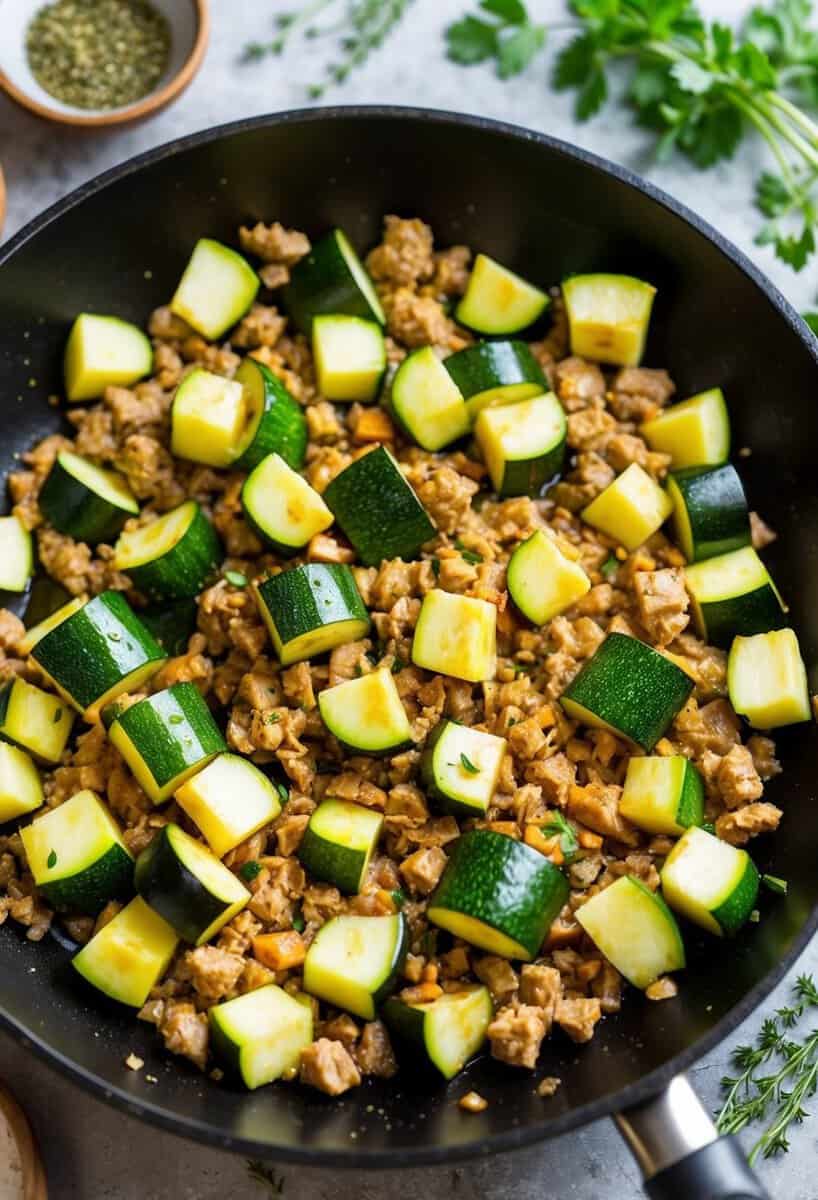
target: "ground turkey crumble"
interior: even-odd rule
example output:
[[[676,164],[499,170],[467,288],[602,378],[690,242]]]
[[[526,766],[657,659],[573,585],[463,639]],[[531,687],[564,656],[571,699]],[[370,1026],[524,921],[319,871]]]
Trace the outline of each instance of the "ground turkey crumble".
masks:
[[[535,1068],[544,1039],[559,1036],[586,1043],[602,1017],[620,1009],[623,980],[586,937],[573,914],[586,899],[628,872],[654,888],[673,839],[645,835],[622,817],[618,808],[630,749],[609,732],[580,728],[562,713],[558,696],[610,630],[628,632],[664,650],[695,680],[696,689],[654,752],[689,756],[706,780],[707,814],[719,836],[736,845],[776,828],[782,813],[763,799],[764,783],[780,771],[771,739],[755,735],[742,745],[740,724],[726,700],[726,657],[693,634],[680,553],[659,532],[629,555],[582,522],[577,512],[634,461],[661,481],[669,459],[650,450],[636,430],[675,394],[666,371],[631,367],[609,372],[568,354],[566,320],[558,295],[550,334],[531,346],[568,414],[569,457],[563,477],[543,499],[492,499],[474,446],[433,455],[405,442],[385,417],[377,425],[439,531],[415,562],[389,561],[364,569],[332,530],[315,538],[299,561],[350,562],[373,621],[372,634],[319,660],[283,669],[276,661],[250,593],[239,582],[283,565],[242,521],[239,493],[243,475],[174,460],[168,449],[170,404],[175,387],[196,365],[232,377],[245,351],[269,366],[304,408],[310,437],[304,474],[318,491],[371,444],[361,405],[333,406],[319,394],[307,339],[291,330],[274,294],[310,247],[307,236],[276,223],[240,229],[240,247],[257,259],[265,292],[222,345],[209,344],[163,306],[149,318],[157,375],[131,388],[109,387],[99,404],[70,410],[73,440],[54,434],[32,449],[9,480],[13,510],[35,535],[42,568],[74,596],[120,588],[138,609],[143,600],[111,565],[112,547],[89,548],[47,526],[38,508],[38,491],[57,452],[67,446],[122,473],[144,505],[141,521],[195,496],[225,541],[224,575],[199,597],[197,627],[184,654],[170,660],[147,687],[153,691],[187,679],[225,716],[229,746],[261,763],[276,763],[290,788],[283,815],[225,856],[233,872],[254,863],[250,904],[205,947],[180,949],[139,1015],[156,1026],[168,1049],[205,1070],[209,1065],[207,1007],[272,982],[299,993],[304,952],[320,927],[338,913],[393,913],[403,890],[411,940],[402,985],[406,999],[430,999],[481,980],[489,987],[496,1010],[487,1035],[493,1056],[516,1067]],[[561,810],[576,832],[580,852],[567,868],[571,894],[534,962],[521,967],[429,930],[424,910],[461,827],[453,817],[436,815],[419,784],[422,742],[444,715],[507,739],[509,748],[486,819],[470,822],[532,841],[560,863],[559,840],[531,837]],[[445,355],[474,340],[451,318],[451,300],[466,288],[472,253],[463,245],[437,251],[428,225],[388,215],[383,240],[366,259],[387,316],[389,362],[426,343]],[[498,660],[495,679],[477,686],[408,665],[421,598],[434,586],[497,605]],[[198,832],[174,802],[155,810],[99,726],[80,734],[59,765],[45,776],[46,805],[53,808],[86,786],[105,796],[136,855],[168,820]],[[391,668],[417,744],[387,760],[345,755],[320,720],[315,699],[321,689],[383,665]],[[332,885],[311,880],[294,855],[315,804],[332,795],[384,813],[383,837],[360,895],[346,898]],[[316,1040],[301,1054],[300,1081],[337,1096],[369,1076],[391,1077],[398,1066],[382,1022],[361,1023],[313,1000]],[[588,573],[593,587],[573,608],[534,629],[509,606],[505,574],[510,553],[522,538],[545,527]],[[0,835],[0,923],[10,916],[33,941],[44,937],[54,916],[33,888],[17,832]],[[10,612],[0,611],[0,677],[18,675],[42,683],[33,661],[15,653],[24,627]],[[58,918],[76,942],[85,942],[118,908],[110,905],[96,921],[83,915]],[[754,539],[760,545],[775,536],[754,516]],[[673,981],[659,980],[650,998],[675,995]],[[539,1094],[551,1095],[560,1081],[547,1077]]]

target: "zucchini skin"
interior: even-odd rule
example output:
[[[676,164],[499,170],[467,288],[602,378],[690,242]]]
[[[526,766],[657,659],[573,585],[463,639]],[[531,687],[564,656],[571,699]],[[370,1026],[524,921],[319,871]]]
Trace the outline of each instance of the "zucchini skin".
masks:
[[[335,845],[319,835],[308,825],[297,851],[297,855],[303,866],[315,879],[325,881],[335,885],[344,895],[354,895],[359,894],[370,856],[366,851]]]
[[[153,607],[140,611],[140,619],[152,635],[170,657],[185,654],[190,636],[196,631],[198,606],[194,598],[186,598],[173,603]]]
[[[165,825],[157,832],[151,842],[138,856],[134,870],[134,882],[137,892],[148,905],[168,922],[183,940],[195,944],[203,932],[207,930],[232,903],[212,895],[197,877],[179,858],[172,842],[172,825]]]
[[[564,434],[558,444],[544,454],[523,460],[509,460],[505,462],[502,482],[497,494],[500,498],[525,495],[535,497],[541,494],[545,486],[559,475],[562,469],[565,451],[566,439]]]
[[[304,564],[258,582],[257,593],[260,601],[273,618],[282,646],[286,647],[290,642],[317,628],[352,619],[370,622],[369,614],[360,595],[351,569],[345,564],[316,564]]]
[[[282,290],[282,299],[290,317],[301,333],[311,334],[313,317],[324,314],[345,314],[377,322],[382,326],[385,322],[383,311],[375,310],[359,287],[339,246],[337,230],[332,230],[315,243],[308,254],[291,269],[290,283]]]
[[[752,860],[748,857],[744,873],[738,885],[723,904],[711,911],[711,915],[716,921],[726,936],[733,936],[746,923],[757,899],[760,879],[758,870]]]
[[[323,499],[333,513],[338,523],[355,548],[363,564],[369,566],[377,565],[383,560],[400,557],[406,560],[414,557],[424,543],[435,536],[436,530],[431,519],[390,453],[381,446],[351,463],[337,475],[325,490]]]
[[[495,388],[526,383],[541,385],[543,393],[548,391],[548,385],[540,366],[526,343],[518,340],[506,340],[490,342],[481,342],[450,355],[444,361],[444,366],[466,400],[482,392]]]
[[[157,671],[166,659],[165,652],[134,613],[122,593],[109,590],[98,595],[39,640],[30,655],[81,710],[86,710],[135,670],[154,663]]]
[[[54,528],[76,540],[94,544],[113,541],[121,531],[125,523],[136,514],[132,511],[121,509],[105,498],[97,495],[87,486],[65,469],[57,455],[39,494],[38,501],[42,513]]]
[[[192,683],[182,682],[150,696],[115,714],[112,724],[118,723],[139,754],[156,783],[160,788],[205,758],[227,750],[227,746],[204,700]]]
[[[104,856],[74,876],[38,885],[38,889],[58,912],[72,911],[95,916],[111,900],[129,900],[134,894],[134,861],[121,846],[113,844]]]
[[[696,607],[697,614],[701,614],[701,633],[705,640],[718,647],[728,648],[735,636],[751,636],[784,627],[787,619],[775,590],[769,582],[750,592],[721,600],[699,603]]]
[[[568,686],[561,699],[572,701],[588,710],[611,727],[649,753],[688,698],[694,686],[693,681],[674,663],[638,639],[619,633],[611,633]],[[661,672],[662,688],[657,687],[657,672]]]
[[[478,829],[463,834],[450,848],[449,861],[429,902],[429,909],[438,908],[472,917],[519,943],[532,959],[536,956],[551,925],[568,898],[569,888],[567,879],[557,867],[542,855],[523,843],[492,830]]]
[[[255,396],[261,396],[258,423],[249,444],[234,464],[235,468],[250,472],[271,453],[278,453],[290,467],[297,471],[303,466],[308,438],[306,419],[301,407],[278,377],[264,364],[255,359],[247,358],[233,377]]]
[[[137,590],[152,600],[181,600],[196,596],[213,576],[223,557],[222,545],[216,532],[199,505],[194,501],[196,507],[192,520],[178,542],[158,557],[141,565],[124,568]]]
[[[752,543],[748,507],[744,489],[737,472],[730,463],[715,467],[695,467],[673,472],[669,479],[678,492],[686,511],[690,527],[693,553],[690,561],[699,561],[735,550]]]

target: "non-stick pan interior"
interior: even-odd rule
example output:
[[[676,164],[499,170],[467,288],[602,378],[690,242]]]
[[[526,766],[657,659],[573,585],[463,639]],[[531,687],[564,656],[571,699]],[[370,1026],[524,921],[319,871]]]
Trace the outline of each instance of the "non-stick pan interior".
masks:
[[[80,310],[114,313],[140,322],[171,294],[195,238],[205,234],[231,241],[238,223],[277,219],[314,234],[340,224],[361,249],[376,241],[382,213],[417,215],[432,223],[440,246],[461,242],[486,251],[544,285],[585,269],[621,271],[650,279],[659,289],[645,364],[669,367],[683,396],[716,384],[725,387],[733,420],[734,448],[753,452],[738,460],[753,505],[781,535],[766,556],[786,599],[814,682],[818,655],[818,372],[812,344],[772,289],[663,200],[606,171],[594,160],[538,137],[489,124],[430,114],[376,110],[324,111],[252,122],[145,158],[138,170],[121,171],[16,239],[0,269],[0,411],[3,470],[32,442],[60,424],[46,398],[60,389],[60,357],[69,323]],[[776,841],[754,847],[759,865],[790,881],[787,898],[762,897],[762,921],[728,944],[688,937],[691,963],[676,1000],[654,1005],[631,993],[620,1016],[605,1020],[591,1045],[579,1048],[557,1033],[547,1043],[539,1073],[562,1076],[564,1086],[547,1102],[535,1095],[533,1077],[484,1060],[448,1087],[432,1090],[407,1082],[367,1085],[334,1102],[299,1087],[275,1086],[250,1095],[210,1081],[159,1051],[153,1031],[81,990],[65,965],[69,954],[55,939],[34,947],[9,924],[0,932],[0,1009],[24,1034],[98,1088],[185,1132],[281,1157],[306,1156],[389,1163],[486,1151],[554,1133],[653,1088],[737,1021],[775,980],[806,934],[818,896],[818,806],[815,802],[816,730],[803,725],[778,739],[786,773],[769,785],[768,796],[787,811]],[[464,1114],[454,1101],[473,1086],[491,1101],[482,1116]],[[147,1061],[138,1075],[123,1066],[131,1050]]]

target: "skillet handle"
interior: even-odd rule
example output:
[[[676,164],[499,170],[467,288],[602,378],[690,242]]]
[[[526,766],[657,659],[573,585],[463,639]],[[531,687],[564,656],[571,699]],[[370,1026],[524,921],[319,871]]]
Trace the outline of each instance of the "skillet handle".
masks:
[[[768,1200],[768,1194],[748,1164],[737,1140],[731,1137],[719,1138],[713,1123],[685,1076],[674,1078],[665,1091],[615,1116],[618,1128],[642,1171],[646,1193],[653,1200]]]

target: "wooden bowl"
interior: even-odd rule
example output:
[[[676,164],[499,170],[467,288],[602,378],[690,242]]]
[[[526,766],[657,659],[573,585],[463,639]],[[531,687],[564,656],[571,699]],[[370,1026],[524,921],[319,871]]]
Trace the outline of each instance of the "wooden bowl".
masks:
[[[0,1178],[0,1200],[34,1200],[47,1200],[47,1182],[41,1158],[27,1119],[10,1092],[0,1083],[0,1123],[4,1124],[16,1148],[19,1165],[19,1176],[13,1165],[9,1163],[8,1182]],[[0,1130],[5,1141],[7,1136],[4,1130]]]
[[[171,47],[166,70],[154,89],[145,96],[121,108],[92,110],[67,105],[50,95],[38,82],[30,70],[25,45],[27,28],[38,7],[29,0],[2,0],[3,33],[0,42],[0,87],[16,102],[37,115],[59,123],[81,127],[106,127],[145,118],[171,102],[187,87],[200,67],[208,42],[210,22],[208,0],[151,0],[155,7],[165,16],[171,31]]]

